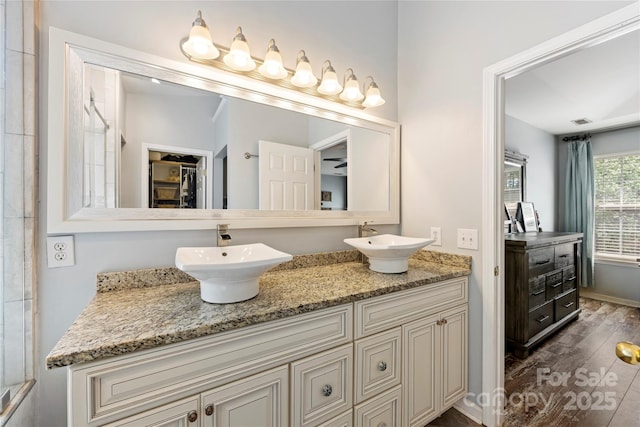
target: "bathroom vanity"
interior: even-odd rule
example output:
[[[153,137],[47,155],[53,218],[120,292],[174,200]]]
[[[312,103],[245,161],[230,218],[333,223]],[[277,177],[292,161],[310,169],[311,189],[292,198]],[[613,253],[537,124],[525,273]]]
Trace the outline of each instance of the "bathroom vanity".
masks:
[[[469,258],[421,250],[409,260],[409,271],[402,274],[383,274],[370,271],[367,265],[357,262],[356,250],[296,257],[261,276],[259,296],[238,304],[209,304],[201,301],[197,282],[175,269],[99,274],[97,295],[47,357],[47,368],[68,367],[68,424],[74,426],[220,426],[423,426],[451,406],[467,392],[467,331]]]

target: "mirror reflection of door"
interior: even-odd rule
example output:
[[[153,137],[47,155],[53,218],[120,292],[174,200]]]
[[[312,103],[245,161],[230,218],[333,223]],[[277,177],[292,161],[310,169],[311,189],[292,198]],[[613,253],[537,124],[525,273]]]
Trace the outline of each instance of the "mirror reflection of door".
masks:
[[[316,201],[316,209],[325,210],[347,210],[348,203],[347,186],[348,173],[349,169],[348,158],[348,144],[350,132],[340,132],[340,133],[324,140],[319,143],[312,146],[318,151],[317,162],[316,164],[318,169],[316,173],[319,191],[316,191],[315,199]]]
[[[259,141],[259,209],[264,210],[308,210],[313,209],[314,183],[314,153],[312,149],[266,141]]]

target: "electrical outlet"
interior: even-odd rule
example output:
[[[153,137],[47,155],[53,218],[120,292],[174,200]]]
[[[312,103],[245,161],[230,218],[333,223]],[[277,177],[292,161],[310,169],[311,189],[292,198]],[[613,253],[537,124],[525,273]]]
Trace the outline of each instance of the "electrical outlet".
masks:
[[[478,250],[478,229],[457,229],[457,244],[458,248],[467,249]]]
[[[441,227],[431,227],[430,234],[431,232],[431,239],[436,240],[430,245],[435,246],[442,246],[442,244]]]
[[[47,252],[48,268],[55,268],[75,265],[74,244],[73,236],[51,236],[47,238]]]

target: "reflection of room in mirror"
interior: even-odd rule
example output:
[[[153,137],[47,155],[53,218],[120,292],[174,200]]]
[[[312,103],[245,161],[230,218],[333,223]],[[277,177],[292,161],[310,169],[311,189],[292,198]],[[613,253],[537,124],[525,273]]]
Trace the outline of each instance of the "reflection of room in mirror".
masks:
[[[85,156],[85,173],[92,176],[98,171],[108,171],[105,180],[110,185],[104,192],[112,199],[108,207],[132,208],[151,207],[235,209],[265,209],[259,204],[261,178],[257,159],[244,157],[244,152],[257,153],[259,140],[273,141],[281,144],[308,149],[338,135],[348,134],[349,138],[318,150],[313,167],[322,173],[307,189],[315,200],[304,205],[303,210],[332,210],[385,211],[389,210],[391,136],[387,133],[367,129],[267,105],[112,69],[86,64],[89,78],[85,84],[95,86],[100,82],[101,92],[108,100],[99,105],[109,112],[114,135],[119,131],[128,142],[119,149],[105,155],[106,162],[93,156]],[[143,146],[170,146],[177,153],[199,151],[212,153],[204,173],[211,181],[203,197],[206,202],[184,203],[178,196],[182,191],[172,197],[170,185],[158,186],[152,180],[153,168],[145,163]],[[331,191],[331,202],[320,200],[320,191]],[[112,82],[102,84],[103,75],[112,75]],[[278,204],[266,209],[292,209]],[[97,146],[87,136],[86,145]],[[167,198],[158,197],[158,189]]]

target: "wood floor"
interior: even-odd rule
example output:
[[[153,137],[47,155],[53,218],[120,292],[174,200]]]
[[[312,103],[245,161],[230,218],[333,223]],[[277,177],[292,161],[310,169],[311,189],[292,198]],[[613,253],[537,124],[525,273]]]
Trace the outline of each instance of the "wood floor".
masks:
[[[580,297],[582,312],[579,318],[551,337],[530,354],[527,359],[521,360],[509,354],[505,359],[505,394],[506,402],[504,427],[540,427],[544,426],[565,427],[599,427],[640,426],[640,365],[628,365],[615,357],[615,344],[620,341],[640,342],[640,309]],[[480,426],[454,409],[450,409],[439,418],[430,423],[428,427],[449,427]]]

